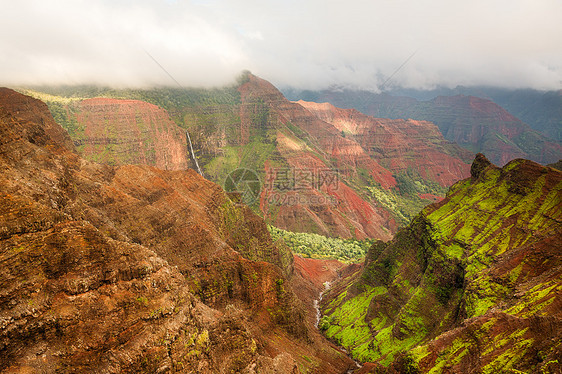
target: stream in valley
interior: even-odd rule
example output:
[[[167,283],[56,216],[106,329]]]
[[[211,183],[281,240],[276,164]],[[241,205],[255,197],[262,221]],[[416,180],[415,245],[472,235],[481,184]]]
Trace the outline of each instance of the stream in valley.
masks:
[[[320,328],[319,324],[322,316],[320,309],[320,304],[323,298],[323,296],[331,287],[331,282],[324,282],[324,289],[319,294],[318,299],[314,300],[313,305],[316,312],[316,319],[315,326],[318,330]],[[337,348],[343,353],[347,355],[350,359],[354,361],[357,368],[348,370],[345,374],[351,374],[362,367],[361,363],[353,358],[351,354],[344,348],[338,345],[337,344]]]

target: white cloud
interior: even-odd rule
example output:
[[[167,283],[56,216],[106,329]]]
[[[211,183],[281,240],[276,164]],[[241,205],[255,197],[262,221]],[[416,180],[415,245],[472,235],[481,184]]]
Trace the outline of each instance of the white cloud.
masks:
[[[558,19],[562,11],[562,2],[555,0],[500,0],[461,2],[446,0],[332,0],[284,1],[262,0],[135,1],[83,0],[42,1],[32,0],[15,1],[0,0],[3,11],[0,16],[0,83],[7,85],[45,83],[97,83],[117,85],[175,84],[145,52],[149,52],[182,85],[217,85],[232,81],[241,70],[248,69],[279,85],[290,85],[305,88],[321,88],[336,84],[376,89],[416,50],[415,54],[387,84],[421,88],[426,87],[482,84],[550,89],[562,89],[562,26]]]

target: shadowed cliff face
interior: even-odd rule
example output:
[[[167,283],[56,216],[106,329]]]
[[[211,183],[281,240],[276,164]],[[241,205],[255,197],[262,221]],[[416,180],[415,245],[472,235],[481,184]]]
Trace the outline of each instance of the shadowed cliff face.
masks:
[[[337,340],[359,359],[387,367],[389,372],[427,372],[435,370],[457,373],[477,372],[494,373],[510,369],[526,372],[557,372],[560,368],[562,325],[561,313],[562,261],[562,172],[521,159],[514,160],[501,169],[492,164],[480,153],[472,164],[471,177],[452,186],[444,200],[427,207],[388,244],[378,243],[371,248],[363,269],[334,286],[323,306],[323,326],[327,335]]]
[[[332,107],[325,110],[312,103],[294,103],[289,101],[269,82],[248,73],[238,86],[215,91],[167,91],[125,92],[116,96],[142,98],[163,106],[177,124],[188,129],[205,176],[218,183],[224,183],[230,173],[239,168],[254,171],[261,181],[261,188],[253,206],[269,223],[288,230],[344,237],[372,237],[387,240],[423,206],[439,198],[452,182],[468,176],[470,153],[445,141],[433,125],[428,122],[375,119],[356,112],[344,111]],[[152,105],[133,100],[95,99],[74,102],[61,109],[51,105],[52,110],[62,113],[66,128],[84,128],[88,132],[70,131],[80,153],[89,159],[116,162],[123,158],[135,163],[155,164],[147,155],[165,153],[168,160],[175,145],[185,141],[184,137],[168,145],[155,142],[175,131],[162,111]],[[150,123],[150,132],[142,133],[138,118],[149,118],[141,123]],[[134,142],[143,143],[140,152],[129,149]],[[157,130],[164,125],[155,125],[161,118],[167,130]],[[122,131],[131,137],[119,138]],[[68,120],[69,112],[76,123]]]
[[[202,178],[192,171],[165,171],[148,166],[108,166],[85,161],[77,155],[65,132],[52,120],[44,103],[3,88],[0,92],[0,345],[0,370],[23,372],[199,372],[203,373],[236,372],[295,372],[300,369],[334,373],[344,372],[351,362],[318,336],[307,321],[307,312],[292,289],[292,254],[271,241],[264,222],[247,208],[231,203],[219,186]]]

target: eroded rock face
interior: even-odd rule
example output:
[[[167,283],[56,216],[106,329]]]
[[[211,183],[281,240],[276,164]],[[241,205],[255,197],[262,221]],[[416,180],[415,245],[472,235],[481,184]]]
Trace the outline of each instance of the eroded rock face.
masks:
[[[500,170],[479,153],[472,166],[472,177],[454,184],[443,201],[426,207],[408,227],[400,231],[389,244],[378,243],[371,248],[362,270],[338,283],[333,289],[323,305],[326,334],[337,340],[361,360],[376,362],[372,370],[386,370],[390,372],[428,372],[437,368],[451,373],[498,372],[511,369],[526,372],[556,372],[561,369],[557,359],[562,353],[560,342],[562,334],[561,296],[562,282],[562,172],[525,160],[513,160]]]
[[[178,127],[170,118],[167,112],[157,106],[143,101],[105,98],[93,98],[70,104],[67,110],[72,118],[78,125],[76,130],[74,142],[82,157],[94,161],[116,165],[125,164],[144,164],[154,166],[164,170],[184,170],[188,167],[190,158],[185,131]]]
[[[414,169],[424,178],[436,181],[442,186],[447,187],[458,181],[460,176],[466,178],[469,165],[463,161],[471,156],[470,153],[446,141],[433,123],[425,121],[407,120],[395,120],[371,117],[352,109],[339,109],[328,103],[319,104],[300,100],[298,103],[303,106],[320,119],[335,126],[343,135],[355,145],[355,152],[351,152],[335,147],[335,152],[342,157],[347,153],[351,156],[349,162],[362,156],[375,159],[393,173],[403,171],[409,168]],[[385,186],[384,180],[380,180],[381,185]]]
[[[149,166],[110,166],[88,162],[78,156],[64,132],[52,119],[40,101],[3,89],[0,93],[0,349],[0,370],[11,372],[176,372],[227,373],[298,372],[299,367],[331,373],[344,372],[351,362],[319,337],[307,321],[307,313],[291,286],[292,254],[272,243],[264,222],[247,209],[231,202],[217,185],[202,178],[193,171],[165,171]]]

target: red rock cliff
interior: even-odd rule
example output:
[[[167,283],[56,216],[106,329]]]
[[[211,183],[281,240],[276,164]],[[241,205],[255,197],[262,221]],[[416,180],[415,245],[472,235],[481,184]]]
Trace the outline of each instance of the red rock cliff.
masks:
[[[81,154],[85,158],[99,162],[114,164],[142,164],[151,165],[166,170],[184,170],[188,167],[190,155],[188,153],[185,131],[178,127],[170,118],[167,112],[157,106],[143,101],[100,98],[82,100],[71,108],[77,121],[82,126],[81,135],[76,137],[75,142]]]
[[[433,123],[425,121],[374,118],[363,114],[353,109],[339,109],[328,103],[320,104],[309,102],[299,101],[298,103],[322,120],[333,125],[355,144],[357,149],[355,154],[364,154],[374,158],[393,172],[397,172],[412,168],[418,172],[422,177],[436,181],[442,186],[447,187],[464,177],[468,176],[470,165],[463,161],[470,157],[470,153],[446,141]]]

